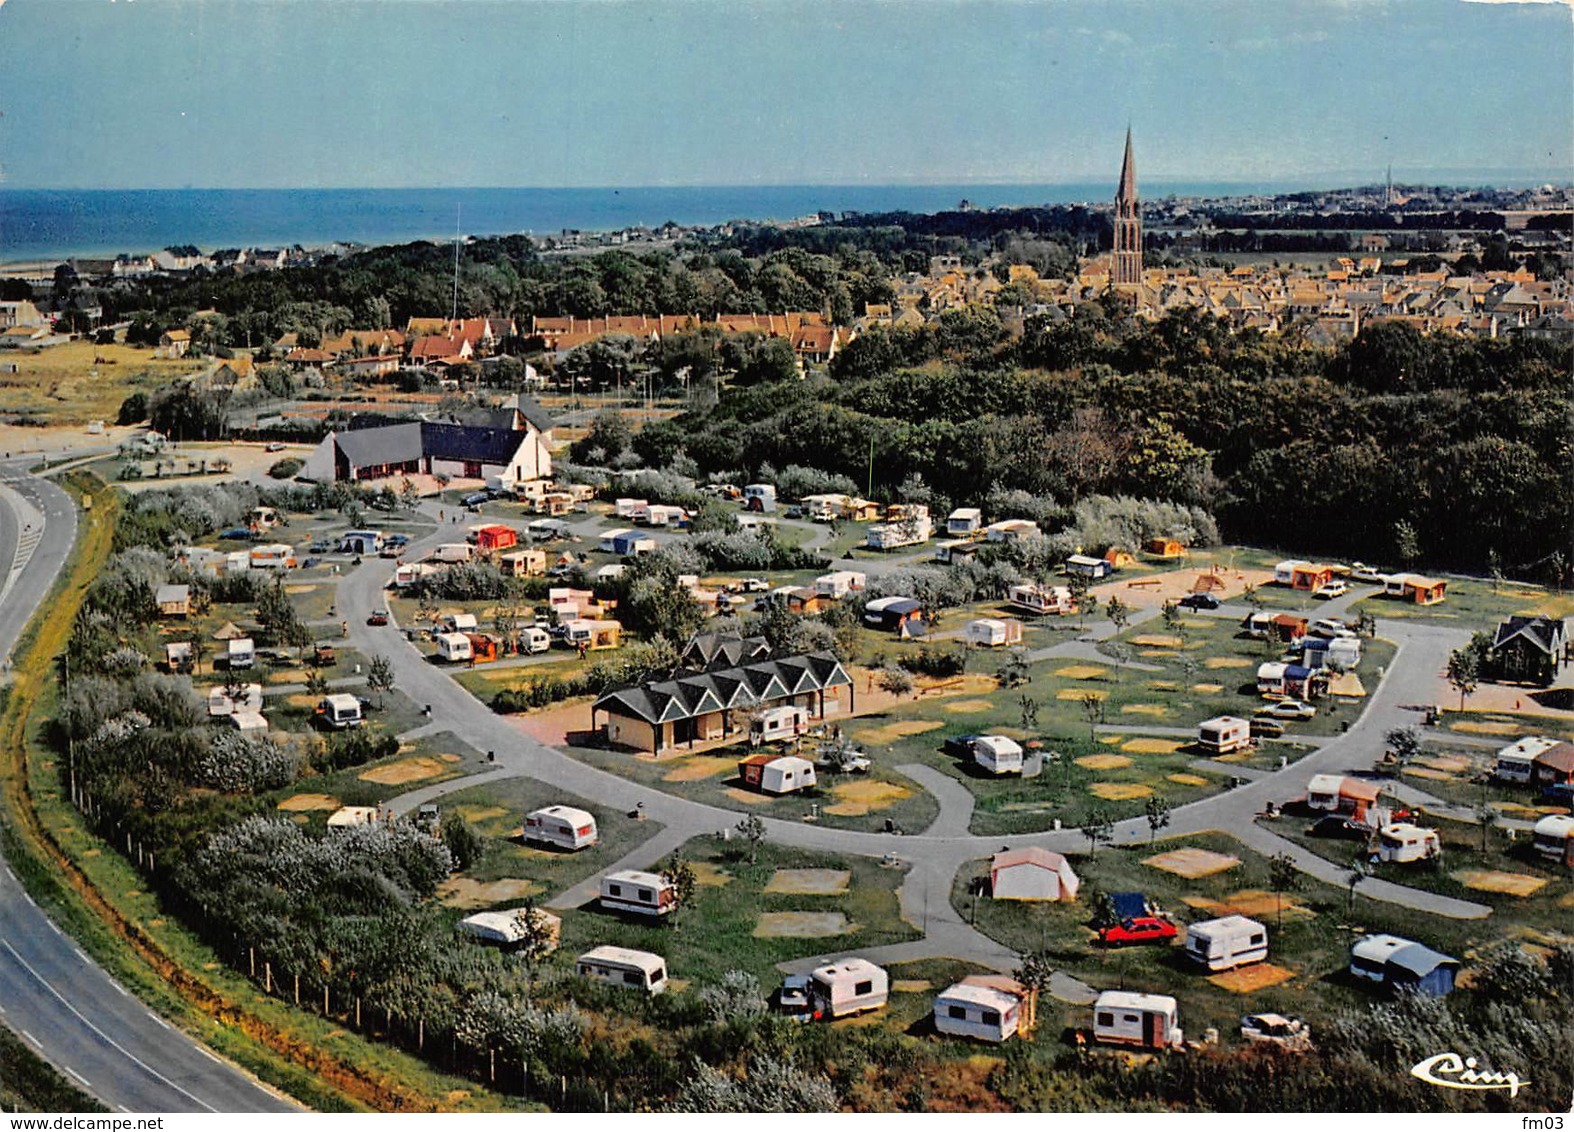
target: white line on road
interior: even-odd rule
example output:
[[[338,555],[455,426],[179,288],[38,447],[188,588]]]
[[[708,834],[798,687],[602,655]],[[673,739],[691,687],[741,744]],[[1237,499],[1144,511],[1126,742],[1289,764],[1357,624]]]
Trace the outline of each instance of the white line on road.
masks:
[[[73,946],[72,951],[77,957],[85,963],[89,963],[90,961],[87,955],[79,948]]]
[[[4,868],[5,875],[14,883],[16,882],[16,878],[8,866],[0,866]]]
[[[37,1049],[42,1050],[42,1046],[34,1036],[24,1028],[20,1033],[24,1040]]]
[[[65,1071],[79,1082],[85,1087],[91,1089],[93,1085],[84,1076],[69,1066],[65,1066]]]
[[[194,1048],[201,1054],[217,1064],[224,1065],[223,1060],[201,1045],[198,1045]]]
[[[111,984],[117,992],[126,997],[132,997],[129,991],[128,991],[120,984],[117,981],[111,980]]]
[[[61,994],[46,980],[6,941],[0,941],[0,945],[42,986],[72,1014],[108,1044],[150,1075],[211,1113],[217,1110],[149,1066],[98,1027]],[[38,1045],[36,1039],[32,1039],[34,1046]]]
[[[29,894],[24,891],[23,896],[29,905],[31,905],[36,908],[37,906]]]

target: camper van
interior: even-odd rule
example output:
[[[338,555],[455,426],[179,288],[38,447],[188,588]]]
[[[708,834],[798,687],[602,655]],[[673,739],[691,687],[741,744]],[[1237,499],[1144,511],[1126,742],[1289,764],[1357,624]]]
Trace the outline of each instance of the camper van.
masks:
[[[249,669],[255,664],[255,648],[254,641],[248,637],[230,639],[227,646],[227,662],[229,670]]]
[[[739,762],[739,775],[744,784],[768,794],[782,795],[812,788],[818,783],[815,768],[809,760],[795,756],[775,756],[764,754],[749,757]]]
[[[463,612],[444,614],[438,622],[446,632],[453,633],[475,632],[478,628],[478,619],[474,614]]]
[[[665,916],[675,909],[677,902],[675,888],[659,874],[627,870],[607,874],[600,881],[600,903],[603,908],[649,916]]]
[[[1268,955],[1267,930],[1263,924],[1239,915],[1231,915],[1190,925],[1187,931],[1185,947],[1188,956],[1211,971],[1221,971],[1265,960]]]
[[[562,805],[552,805],[527,813],[523,825],[523,840],[570,850],[578,850],[595,845],[598,840],[598,831],[595,819],[588,811]]]
[[[362,704],[356,696],[347,694],[333,694],[325,697],[320,701],[316,709],[315,716],[322,726],[332,730],[341,730],[358,727],[364,722]]]
[[[865,959],[853,957],[814,969],[811,974],[811,995],[825,1016],[834,1019],[882,1008],[888,1003],[889,981],[886,970]]]
[[[1183,1034],[1178,1025],[1178,1006],[1174,997],[1113,990],[1100,993],[1094,1004],[1093,1040],[1098,1043],[1136,1046],[1145,1049],[1177,1048],[1182,1044]]]
[[[933,1006],[934,1028],[941,1034],[974,1038],[994,1042],[1006,1041],[1018,1032],[1024,1000],[1028,993],[1024,986],[1000,976],[971,976],[951,986],[936,996]]]
[[[1437,830],[1423,828],[1409,823],[1393,823],[1381,827],[1378,832],[1378,853],[1380,862],[1406,863],[1432,859],[1441,855],[1442,847]]]
[[[1011,586],[1008,591],[1007,604],[1030,613],[1042,615],[1051,614],[1065,615],[1075,612],[1075,604],[1071,590],[1067,587],[1042,585],[1037,583],[1024,583]]]
[[[665,990],[667,983],[667,972],[664,958],[652,953],[612,946],[600,946],[576,958],[576,972],[580,977],[616,986],[639,990],[650,995],[658,994]]]
[[[744,508],[750,511],[765,513],[773,513],[776,509],[777,492],[774,484],[757,483],[744,486],[743,492]]]
[[[946,523],[946,533],[953,538],[964,538],[976,535],[982,528],[982,511],[977,508],[957,508],[948,515]]]
[[[795,705],[784,705],[763,710],[750,724],[750,742],[754,745],[773,742],[789,741],[804,733],[809,719],[808,709]]]
[[[474,659],[474,652],[470,637],[464,633],[448,632],[437,634],[434,639],[437,646],[437,654],[440,659],[450,663],[467,662]]]
[[[1252,746],[1251,729],[1249,721],[1238,717],[1222,716],[1203,721],[1198,728],[1197,745],[1212,755],[1222,755],[1248,749]]]
[[[977,647],[1001,647],[1018,644],[1022,641],[1022,623],[1014,619],[985,618],[968,622],[964,628],[964,639],[967,644]]]
[[[529,538],[535,541],[547,541],[566,537],[568,530],[567,523],[558,519],[537,519],[528,523],[525,529]]]
[[[1023,749],[1017,742],[1005,736],[985,735],[972,740],[972,749],[975,763],[988,773],[997,775],[1023,772]]]
[[[1535,757],[1557,745],[1557,740],[1536,736],[1523,738],[1497,752],[1492,776],[1500,782],[1528,784],[1531,780]]]
[[[1564,815],[1548,815],[1539,819],[1533,828],[1533,848],[1537,854],[1568,866],[1574,866],[1574,816]]]
[[[518,651],[525,655],[534,655],[546,652],[550,649],[552,641],[550,634],[547,630],[538,626],[532,626],[522,630],[517,638]]]
[[[293,547],[283,543],[260,545],[252,548],[249,553],[249,565],[250,569],[269,570],[285,570],[294,568],[297,564]]]
[[[430,557],[433,561],[453,564],[470,562],[473,554],[473,547],[468,543],[439,544],[433,551]]]

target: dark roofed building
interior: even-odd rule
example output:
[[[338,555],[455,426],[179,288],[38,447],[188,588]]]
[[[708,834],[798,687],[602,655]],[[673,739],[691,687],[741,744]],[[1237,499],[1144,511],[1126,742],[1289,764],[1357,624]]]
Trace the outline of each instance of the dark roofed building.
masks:
[[[724,632],[698,633],[691,637],[680,656],[679,665],[681,669],[696,671],[736,667],[743,664],[769,658],[771,651],[768,641],[763,636],[745,637],[736,631]]]
[[[546,437],[533,426],[518,430],[448,422],[378,423],[329,433],[306,461],[305,475],[320,482],[360,481],[415,474],[445,475],[452,479],[496,480],[508,488],[523,482],[551,477],[551,458]]]
[[[609,743],[655,755],[679,745],[713,741],[748,733],[748,715],[760,708],[792,705],[804,707],[817,719],[854,710],[853,681],[835,656],[827,651],[678,675],[674,678],[606,692],[592,706],[591,728],[597,729],[597,714],[606,715],[602,727]]]
[[[1530,683],[1545,687],[1553,683],[1560,667],[1570,659],[1570,644],[1565,620],[1550,617],[1514,615],[1504,620],[1498,627],[1487,655],[1487,674],[1493,681]]]

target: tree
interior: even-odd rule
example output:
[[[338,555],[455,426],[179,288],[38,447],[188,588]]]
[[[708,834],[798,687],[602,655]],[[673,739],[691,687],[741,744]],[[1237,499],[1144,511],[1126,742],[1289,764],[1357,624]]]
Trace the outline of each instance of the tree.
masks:
[[[381,655],[374,655],[369,659],[368,670],[368,687],[377,694],[377,706],[380,711],[384,705],[384,694],[395,687],[395,674],[393,665],[390,659]]]
[[[1393,529],[1393,541],[1395,554],[1402,566],[1409,567],[1414,565],[1421,557],[1419,536],[1416,528],[1409,520],[1401,519],[1395,522]]]
[[[1123,643],[1116,643],[1110,646],[1109,651],[1114,661],[1114,670],[1116,682],[1121,683],[1124,669],[1131,659],[1131,650],[1129,646]]]
[[[320,670],[314,669],[305,677],[304,686],[307,694],[313,697],[321,697],[327,693],[329,687],[327,679]]]
[[[1172,601],[1165,601],[1161,607],[1161,616],[1167,630],[1181,638],[1184,647],[1184,622],[1178,604]]]
[[[1283,893],[1297,891],[1302,887],[1303,877],[1293,857],[1286,853],[1279,853],[1269,859],[1269,887],[1276,895],[1278,927],[1282,930]]]
[[[1419,730],[1414,725],[1392,729],[1385,733],[1384,739],[1388,750],[1401,767],[1405,766],[1421,752],[1421,743]]]
[[[1029,1018],[1036,1023],[1037,1004],[1040,997],[1050,991],[1057,971],[1050,952],[1046,950],[1037,950],[1021,955],[1019,963],[1013,972],[1013,978],[1031,993]],[[1033,1029],[1031,1023],[1027,1029]]]
[[[1101,932],[1120,923],[1121,917],[1112,896],[1106,891],[1095,888],[1092,899],[1092,913],[1090,924],[1095,930]]]
[[[1171,821],[1171,811],[1168,805],[1160,798],[1156,796],[1150,796],[1145,805],[1145,817],[1150,829],[1150,846],[1156,842],[1156,836],[1160,829],[1168,827]]]
[[[1090,742],[1095,742],[1097,737],[1097,726],[1105,720],[1105,697],[1099,693],[1090,691],[1083,694],[1080,701],[1086,718],[1090,726]]]
[[[1450,685],[1460,693],[1460,711],[1464,711],[1466,698],[1476,690],[1481,672],[1481,665],[1479,653],[1469,645],[1451,652],[1447,666],[1446,676]]]
[[[1356,890],[1360,884],[1369,877],[1368,867],[1365,857],[1359,856],[1353,860],[1346,877],[1347,893],[1347,915],[1353,913],[1353,902]]]
[[[1500,814],[1497,808],[1489,801],[1484,798],[1476,805],[1474,815],[1482,831],[1481,852],[1484,857],[1489,851],[1490,837],[1491,830],[1497,825],[1500,818]]]
[[[1105,607],[1106,616],[1113,624],[1117,633],[1122,631],[1129,625],[1131,609],[1116,596],[1111,596]]]
[[[479,861],[485,849],[485,841],[464,818],[456,813],[451,812],[442,819],[440,830],[440,839],[451,855],[456,869],[463,872]]]
[[[1027,655],[1024,649],[1013,648],[998,671],[997,676],[1002,687],[1013,688],[1024,686],[1030,682]]]
[[[551,920],[538,909],[533,899],[527,896],[521,907],[516,910],[513,920],[520,936],[513,947],[526,966],[529,986],[534,989],[538,965],[558,945]]]
[[[881,669],[876,678],[876,684],[881,690],[898,697],[907,695],[913,692],[915,685],[912,675],[905,669],[895,666],[888,666]]]
[[[679,915],[692,899],[697,888],[698,878],[691,864],[684,857],[676,857],[670,866],[662,872],[663,879],[673,888],[676,903],[673,918],[675,925]]]
[[[1090,812],[1082,827],[1083,836],[1088,840],[1090,856],[1095,854],[1098,846],[1112,842],[1114,837],[1114,824],[1107,812],[1102,809],[1095,809]]]
[[[750,863],[757,863],[759,846],[764,839],[766,832],[766,828],[763,821],[758,815],[748,814],[735,827],[738,831],[750,844]]]
[[[1258,586],[1248,583],[1243,589],[1242,596],[1255,612],[1261,612],[1265,605],[1265,600],[1259,591]]]
[[[1022,727],[1026,731],[1032,731],[1037,729],[1040,706],[1039,702],[1033,698],[1024,694],[1018,700],[1021,716]]]

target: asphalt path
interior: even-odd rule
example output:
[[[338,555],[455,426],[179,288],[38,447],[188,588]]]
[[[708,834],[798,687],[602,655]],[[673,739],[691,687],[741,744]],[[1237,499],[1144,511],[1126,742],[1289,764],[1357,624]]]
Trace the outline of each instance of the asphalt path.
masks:
[[[291,1112],[298,1108],[172,1026],[142,1004],[75,945],[29,897],[8,866],[0,868],[0,1021],[81,1089],[114,1110],[141,1113],[184,1112]],[[76,511],[68,495],[52,483],[26,474],[26,462],[0,462],[0,650],[7,675],[15,643],[59,574],[75,540]],[[23,569],[13,573],[18,547],[34,544]]]

